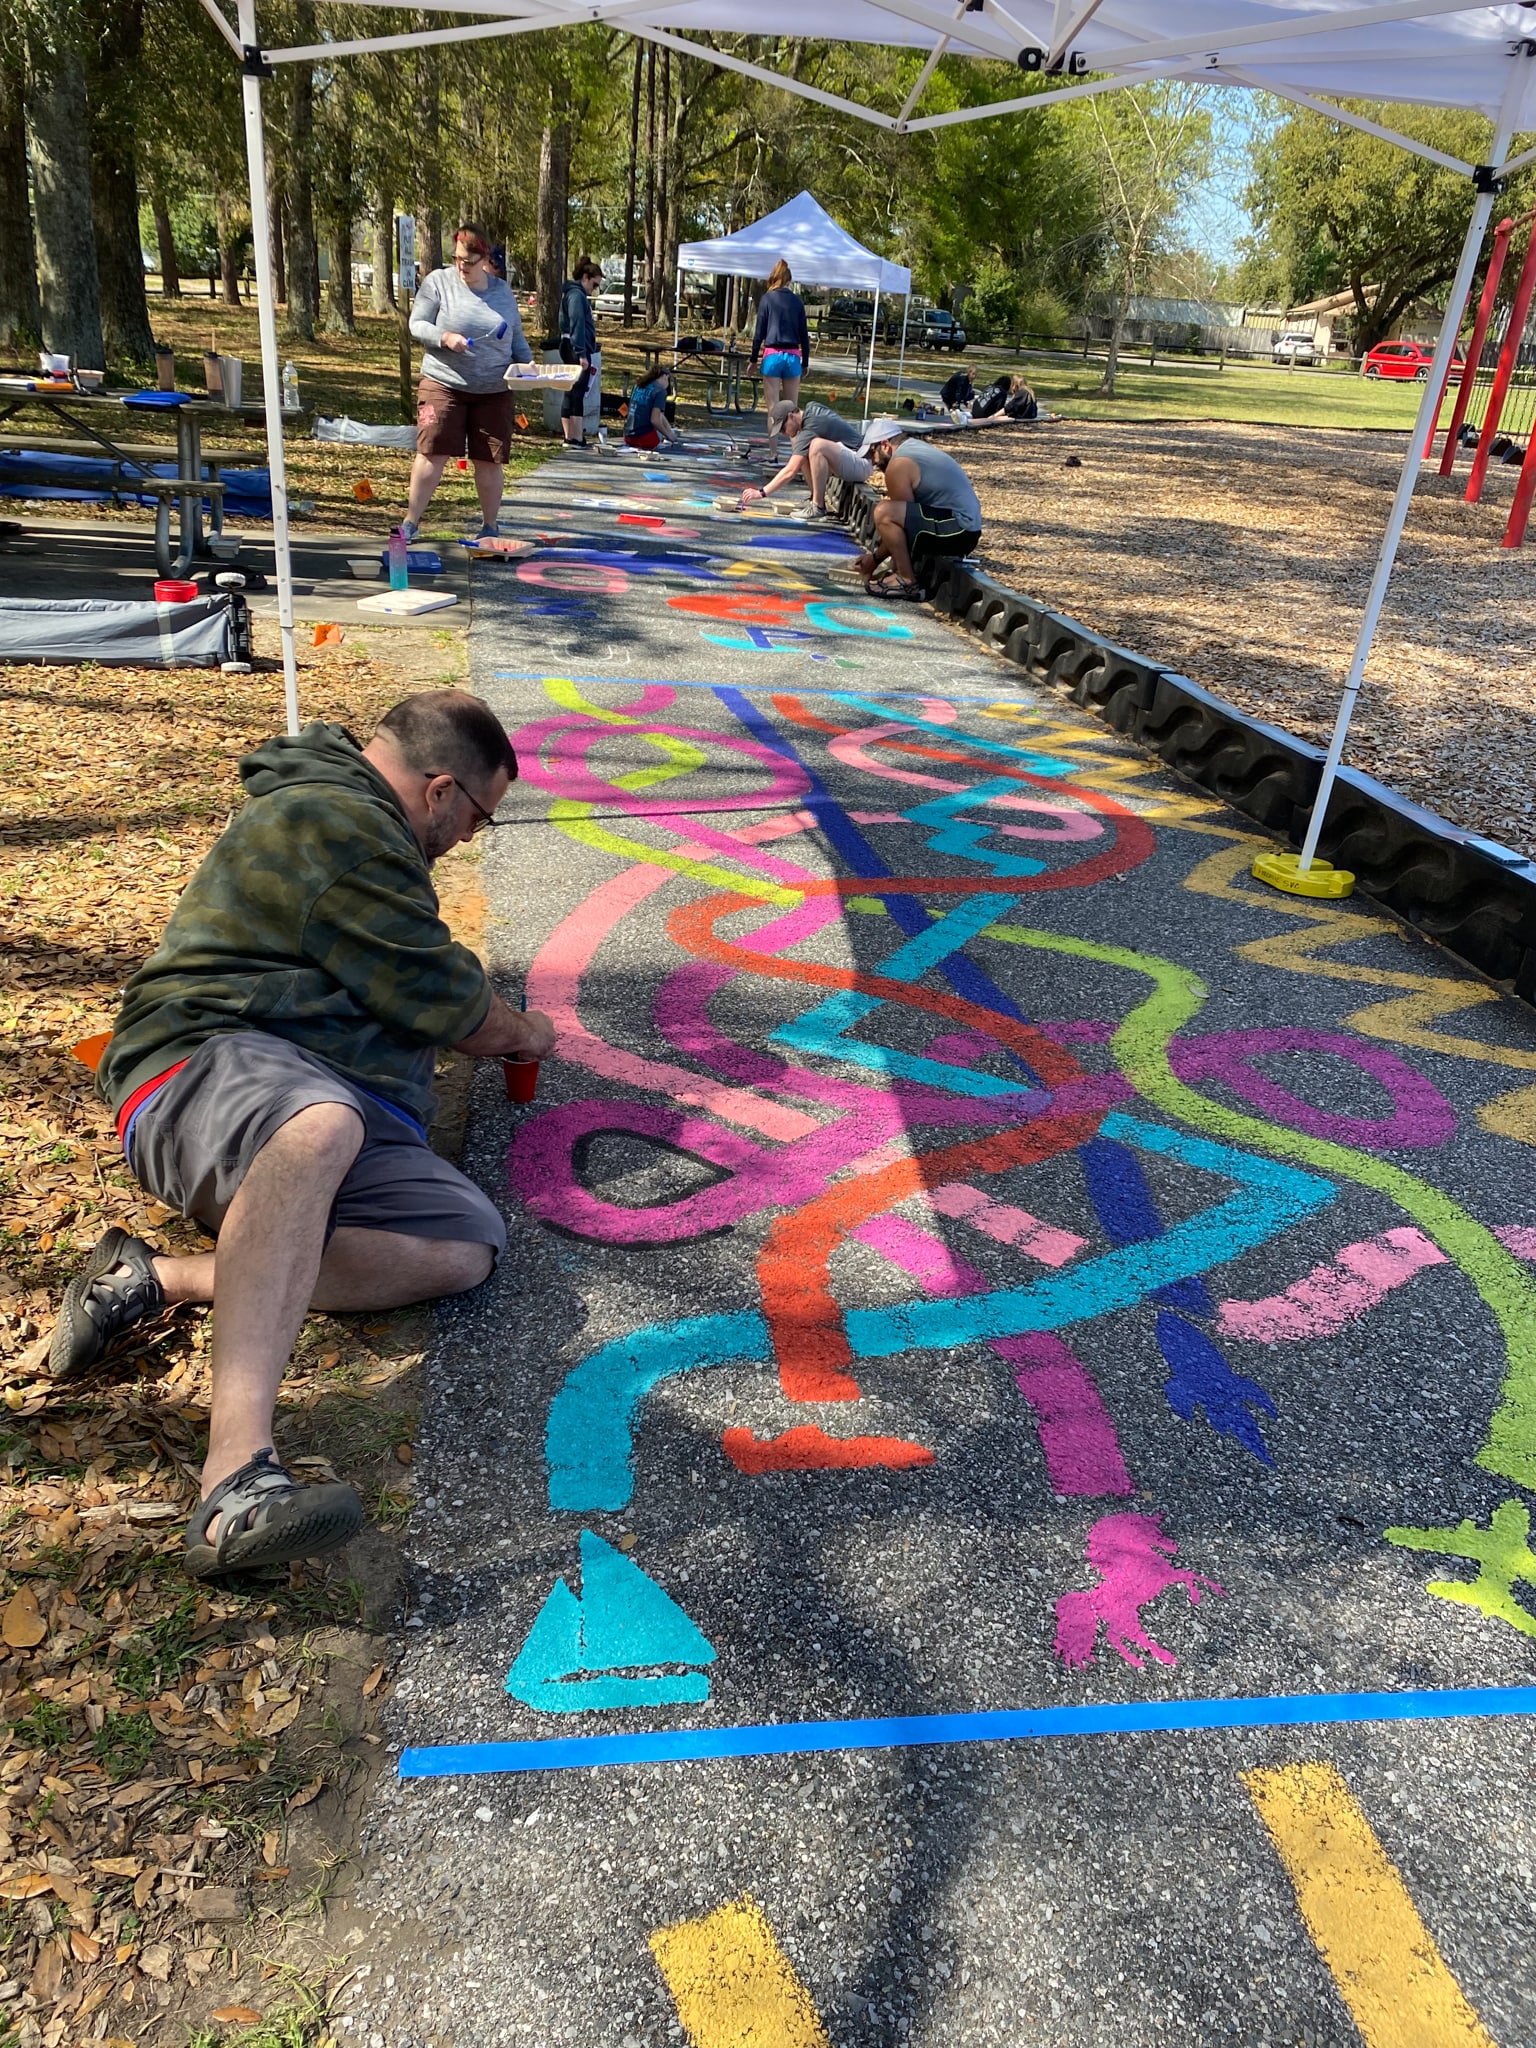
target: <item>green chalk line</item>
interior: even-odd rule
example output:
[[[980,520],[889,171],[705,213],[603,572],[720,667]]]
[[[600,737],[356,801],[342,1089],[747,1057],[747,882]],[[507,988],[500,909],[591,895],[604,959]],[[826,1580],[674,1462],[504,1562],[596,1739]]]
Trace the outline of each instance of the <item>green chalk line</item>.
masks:
[[[1120,1070],[1145,1099],[1169,1115],[1228,1140],[1270,1150],[1383,1193],[1415,1221],[1467,1277],[1495,1319],[1505,1341],[1507,1368],[1498,1403],[1475,1461],[1484,1468],[1529,1488],[1536,1488],[1536,1282],[1491,1232],[1441,1190],[1392,1164],[1361,1151],[1306,1135],[1212,1102],[1178,1080],[1168,1061],[1169,1040],[1201,1009],[1207,992],[1197,975],[1156,955],[1001,923],[988,927],[982,936],[1113,965],[1147,976],[1155,983],[1154,993],[1129,1013],[1109,1043]]]

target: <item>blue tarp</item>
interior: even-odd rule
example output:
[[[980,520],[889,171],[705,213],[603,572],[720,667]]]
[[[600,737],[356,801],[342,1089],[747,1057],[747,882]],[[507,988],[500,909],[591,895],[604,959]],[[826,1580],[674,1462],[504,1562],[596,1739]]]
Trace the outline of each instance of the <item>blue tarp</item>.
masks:
[[[108,459],[38,453],[0,452],[0,495],[17,498],[86,501],[102,501],[115,494],[124,502],[153,506],[156,501],[132,492],[132,472]],[[225,485],[224,508],[227,515],[267,519],[271,516],[270,476],[267,468],[223,468],[218,479]],[[174,478],[179,473],[174,463],[149,464],[149,472],[157,477]]]

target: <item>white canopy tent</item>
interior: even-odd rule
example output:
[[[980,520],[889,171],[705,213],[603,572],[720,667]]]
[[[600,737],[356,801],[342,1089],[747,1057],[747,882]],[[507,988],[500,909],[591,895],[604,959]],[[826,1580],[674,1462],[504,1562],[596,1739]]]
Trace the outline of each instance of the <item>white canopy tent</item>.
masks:
[[[902,366],[911,287],[911,271],[863,247],[825,211],[809,191],[802,191],[795,199],[730,235],[678,246],[675,340],[680,329],[682,275],[689,272],[766,279],[780,260],[787,260],[795,280],[801,284],[874,291],[874,304],[864,402],[865,417],[868,413],[881,295],[903,295]]]
[[[351,3],[481,17],[456,26],[282,48],[261,47],[255,0],[237,0],[237,27],[231,27],[217,0],[201,0],[242,66],[288,720],[299,729],[278,352],[261,105],[261,84],[279,62],[335,62],[345,56],[604,23],[878,127],[903,134],[1039,110],[1064,101],[1170,76],[1262,90],[1389,141],[1467,176],[1471,201],[1467,236],[1381,546],[1300,865],[1310,867],[1484,234],[1503,176],[1536,158],[1536,148],[1510,155],[1512,138],[1536,127],[1536,0],[1470,6],[1460,0],[1011,0],[779,0],[770,25],[775,36],[907,46],[928,56],[897,114],[837,95],[697,39],[714,34],[762,36],[762,12],[743,0],[347,0]],[[1494,124],[1487,162],[1473,166],[1331,103],[1337,96],[1475,110]],[[924,117],[916,111],[933,70],[944,53],[998,60],[1027,74],[1036,90]]]

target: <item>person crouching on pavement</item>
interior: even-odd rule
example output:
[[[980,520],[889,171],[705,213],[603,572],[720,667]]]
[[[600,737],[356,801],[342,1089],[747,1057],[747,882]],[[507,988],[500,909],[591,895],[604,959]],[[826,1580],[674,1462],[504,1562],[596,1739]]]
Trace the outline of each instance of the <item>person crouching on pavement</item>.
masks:
[[[624,445],[643,450],[655,450],[664,441],[679,448],[683,446],[682,436],[667,418],[665,408],[672,386],[671,371],[660,368],[633,389],[626,419]]]
[[[829,476],[835,475],[853,484],[868,481],[874,466],[860,453],[864,427],[848,421],[830,407],[813,401],[803,407],[781,400],[768,410],[769,435],[781,432],[790,436],[790,453],[782,469],[762,487],[748,486],[740,495],[741,506],[772,495],[803,472],[807,475],[811,493],[810,504],[789,515],[802,523],[838,523],[825,506],[825,493]]]
[[[913,554],[920,546],[926,554],[961,558],[971,553],[981,539],[982,515],[976,493],[959,462],[921,435],[914,435],[898,420],[888,418],[872,422],[863,436],[863,450],[873,467],[884,472],[885,496],[874,504],[875,548],[859,556],[856,567],[866,579],[865,587],[870,595],[904,601],[920,602],[924,594],[914,575]],[[881,562],[888,559],[894,574],[877,575]]]
[[[156,1199],[217,1235],[217,1251],[167,1256],[118,1227],[107,1231],[67,1290],[50,1346],[49,1372],[63,1382],[96,1367],[142,1322],[179,1303],[213,1303],[211,1421],[200,1503],[186,1531],[185,1570],[199,1578],[320,1555],[350,1540],[363,1519],[358,1496],[342,1483],[301,1486],[276,1458],[271,1427],[279,1385],[306,1314],[389,1309],[470,1289],[487,1279],[507,1242],[503,1220],[490,1198],[427,1144],[436,1050],[540,1060],[555,1042],[547,1016],[511,1010],[440,918],[431,863],[490,824],[518,768],[502,725],[477,697],[448,689],[410,696],[387,712],[365,747],[339,726],[319,722],[268,743],[239,764],[247,798],[183,892],[155,953],[131,978],[97,1075],[134,1175]]]

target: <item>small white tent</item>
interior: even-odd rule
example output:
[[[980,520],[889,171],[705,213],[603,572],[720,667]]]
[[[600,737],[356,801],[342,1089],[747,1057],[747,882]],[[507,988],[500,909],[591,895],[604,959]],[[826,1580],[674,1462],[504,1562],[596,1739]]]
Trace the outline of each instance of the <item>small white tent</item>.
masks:
[[[863,247],[825,211],[809,191],[802,191],[796,198],[731,235],[679,245],[675,333],[680,324],[682,274],[689,272],[760,279],[768,277],[781,258],[788,263],[796,283],[873,291],[875,296],[865,388],[865,414],[867,418],[881,295],[902,295],[910,306],[911,271]],[[908,308],[903,306],[902,359],[903,367]]]

